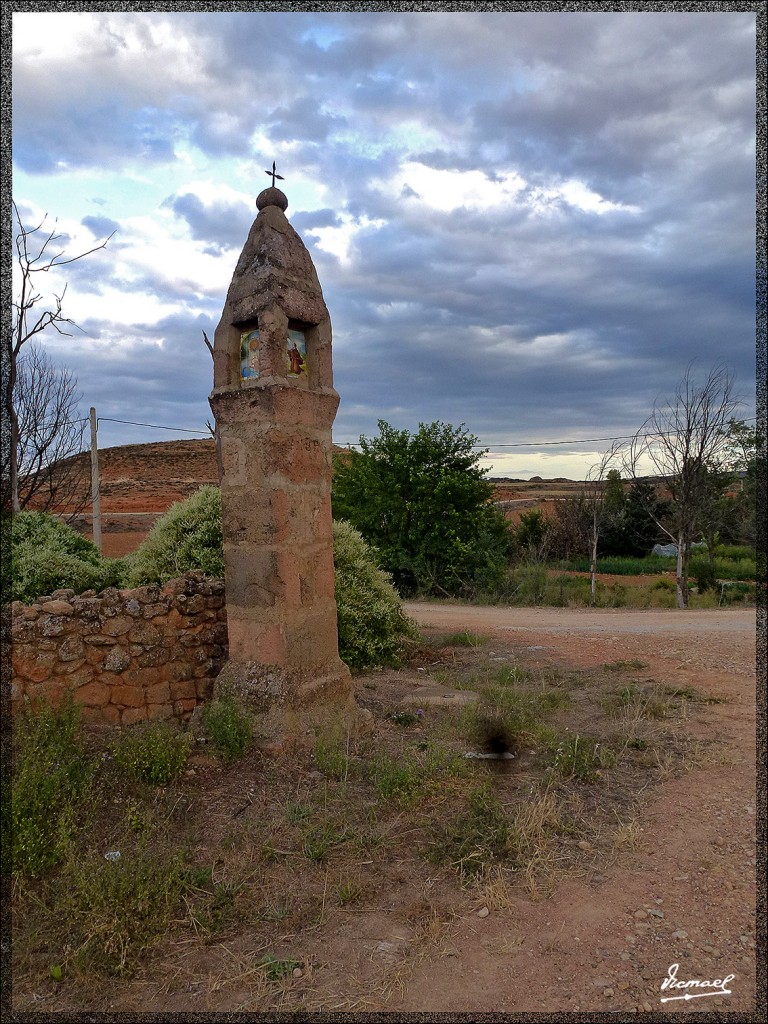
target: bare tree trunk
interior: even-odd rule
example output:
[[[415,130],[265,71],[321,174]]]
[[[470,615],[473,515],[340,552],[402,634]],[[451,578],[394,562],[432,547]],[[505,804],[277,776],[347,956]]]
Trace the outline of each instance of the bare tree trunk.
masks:
[[[18,449],[19,435],[18,418],[15,408],[11,404],[10,414],[11,434],[10,439],[11,443],[10,454],[10,479],[11,507],[14,514],[20,510],[19,499],[18,472]]]
[[[591,564],[590,568],[591,578],[591,597],[592,605],[595,605],[596,601],[596,571],[597,559],[598,537],[595,533],[593,536],[591,555]]]
[[[678,535],[677,544],[676,583],[677,605],[678,609],[686,609],[689,605],[689,592],[687,579],[688,573],[688,543],[685,531],[681,531]]]

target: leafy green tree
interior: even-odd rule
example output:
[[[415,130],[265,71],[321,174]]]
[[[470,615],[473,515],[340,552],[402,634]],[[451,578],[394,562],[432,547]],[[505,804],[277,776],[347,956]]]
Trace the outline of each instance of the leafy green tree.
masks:
[[[607,472],[604,491],[604,510],[608,518],[619,515],[624,511],[626,505],[626,493],[619,469],[612,468]]]
[[[529,557],[542,557],[549,530],[548,521],[540,509],[536,508],[526,512],[522,512],[515,533],[515,537],[518,547]]]
[[[641,557],[650,553],[654,545],[668,539],[666,535],[657,524],[668,521],[670,514],[670,503],[659,495],[657,488],[651,481],[639,479],[633,482],[628,492],[623,521],[623,549],[620,553],[637,557]]]
[[[377,549],[383,568],[390,573],[400,594],[412,594],[417,590],[440,595],[470,595],[497,587],[505,575],[511,538],[504,515],[491,503],[493,489],[479,465],[482,453],[475,450],[477,439],[462,426],[456,427],[439,422],[421,424],[414,435],[380,420],[378,437],[360,438],[360,451],[352,451],[336,461],[333,496],[334,517],[347,520]]]
[[[603,556],[622,555],[636,557],[647,555],[655,544],[669,539],[656,523],[666,521],[669,515],[669,504],[659,497],[657,489],[650,480],[636,479],[630,486],[620,507],[615,505],[612,514],[608,514],[601,533],[599,549]]]
[[[756,505],[759,464],[758,459],[761,452],[763,472],[765,465],[765,438],[742,420],[730,419],[725,434],[725,465],[732,474],[731,484],[734,494],[723,509],[725,516],[721,529],[730,539],[754,545],[757,537],[756,526]]]

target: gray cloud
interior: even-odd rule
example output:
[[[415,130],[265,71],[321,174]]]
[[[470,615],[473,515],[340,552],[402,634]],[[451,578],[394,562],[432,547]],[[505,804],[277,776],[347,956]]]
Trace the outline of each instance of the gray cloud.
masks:
[[[81,223],[91,231],[95,238],[104,238],[109,236],[120,230],[120,224],[108,217],[88,216],[82,219]]]
[[[192,238],[197,240],[207,242],[210,251],[216,253],[228,248],[243,245],[249,228],[256,214],[255,208],[251,209],[246,203],[230,202],[221,201],[213,204],[206,204],[196,195],[189,193],[169,197],[164,204],[188,224]]]
[[[70,167],[115,174],[161,167],[180,182],[166,204],[202,252],[231,255],[232,270],[255,211],[242,202],[203,200],[187,186],[193,174],[180,165],[179,147],[188,143],[203,152],[208,178],[251,164],[259,178],[276,154],[291,201],[291,171],[328,188],[315,209],[288,209],[289,217],[311,249],[334,324],[336,381],[342,400],[335,430],[344,441],[373,431],[380,416],[409,427],[434,419],[465,423],[483,438],[496,441],[631,432],[695,355],[703,367],[726,357],[748,391],[754,382],[754,14],[734,12],[460,12],[200,13],[93,15],[101,43],[89,62],[57,58],[66,74],[43,75],[31,66],[16,68],[14,159],[40,188]],[[211,365],[199,332],[215,325],[224,296],[196,288],[201,317],[180,313],[155,324],[136,324],[128,347],[77,344],[71,351],[83,389],[142,418],[206,419]],[[408,161],[446,172],[481,172],[498,187],[513,173],[522,181],[516,203],[439,210],[429,190],[403,173]],[[144,291],[182,309],[194,287],[149,272],[122,286],[127,294]],[[73,269],[72,285],[91,291],[120,283],[107,260]],[[79,218],[98,237],[126,219],[99,185],[102,216]],[[570,181],[621,209],[598,213],[554,193]],[[169,60],[159,26],[167,23],[186,44],[194,74]],[[131,31],[147,44],[143,75],[128,75],[125,55]],[[324,231],[346,227],[351,231],[347,259],[323,250]],[[117,333],[107,321],[88,325],[94,340]]]

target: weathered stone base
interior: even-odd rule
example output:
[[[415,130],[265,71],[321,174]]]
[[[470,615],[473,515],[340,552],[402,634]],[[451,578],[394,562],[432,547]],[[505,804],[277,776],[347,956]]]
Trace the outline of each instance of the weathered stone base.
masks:
[[[343,662],[314,674],[293,672],[282,667],[230,660],[224,666],[214,684],[214,698],[229,695],[237,697],[253,717],[255,741],[263,749],[276,752],[289,747],[311,748],[318,737],[334,734],[355,739],[371,730],[372,714],[356,705],[351,674]]]

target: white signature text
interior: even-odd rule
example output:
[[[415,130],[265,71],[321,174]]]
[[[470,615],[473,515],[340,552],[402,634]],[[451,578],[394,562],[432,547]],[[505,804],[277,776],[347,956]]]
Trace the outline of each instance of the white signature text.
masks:
[[[731,995],[731,990],[727,987],[733,980],[736,974],[730,974],[721,979],[709,980],[690,979],[686,981],[678,980],[679,963],[673,963],[668,970],[668,975],[661,983],[662,992],[673,990],[686,990],[684,995],[661,996],[661,1002],[665,1002],[682,999],[687,1001],[691,999],[719,995]],[[689,989],[708,989],[709,991],[690,992]]]

